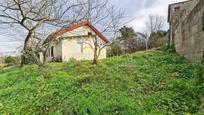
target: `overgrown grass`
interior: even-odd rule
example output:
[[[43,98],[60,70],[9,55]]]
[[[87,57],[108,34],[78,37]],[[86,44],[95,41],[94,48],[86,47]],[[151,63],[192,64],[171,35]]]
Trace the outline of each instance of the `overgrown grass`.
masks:
[[[93,65],[88,61],[79,62],[77,61],[73,61],[65,63],[57,63],[49,64],[44,68],[39,69],[35,66],[26,66],[22,69],[16,68],[0,72],[0,113],[5,114],[79,114],[84,115],[88,114],[93,115],[120,114],[124,115],[159,114],[170,114],[183,115],[187,113],[199,114],[203,114],[202,100],[201,100],[204,93],[204,69],[203,65],[191,65],[187,63],[185,59],[173,53],[159,50],[150,50],[152,51],[140,52],[130,55],[126,55],[103,60],[97,65]]]

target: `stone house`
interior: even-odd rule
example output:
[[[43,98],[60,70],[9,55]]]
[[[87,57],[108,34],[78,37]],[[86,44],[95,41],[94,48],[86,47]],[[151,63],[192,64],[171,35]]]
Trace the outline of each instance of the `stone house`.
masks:
[[[62,29],[52,34],[46,39],[44,43],[50,42],[49,43],[49,47],[47,51],[47,61],[51,62],[52,61],[56,61],[56,60],[64,62],[65,61],[69,61],[70,59],[83,60],[92,60],[94,56],[94,43],[97,43],[92,41],[96,38],[97,38],[97,41],[98,45],[105,45],[109,43],[110,41],[101,33],[88,21],[85,21],[83,22],[73,24],[68,27]],[[103,48],[101,52],[98,59],[102,59],[106,58],[106,48]]]
[[[201,61],[204,55],[204,33],[203,29],[204,7],[204,0],[190,0],[186,1],[172,4],[169,5],[168,15],[168,19],[170,30],[169,37],[170,43],[175,45],[176,52],[185,57],[191,62],[197,62]]]

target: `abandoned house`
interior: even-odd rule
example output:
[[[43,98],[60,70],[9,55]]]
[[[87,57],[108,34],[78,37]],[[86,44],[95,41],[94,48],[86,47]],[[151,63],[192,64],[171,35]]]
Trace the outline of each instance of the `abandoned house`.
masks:
[[[203,28],[204,22],[204,0],[190,0],[186,1],[172,4],[169,5],[168,16],[168,20],[170,28],[169,39],[171,44],[175,45],[176,52],[188,59],[191,62],[195,62],[203,60],[204,56],[204,26]]]
[[[45,43],[49,41],[49,49],[48,47],[46,58],[47,56],[47,61],[51,62],[52,61],[60,61],[64,62],[65,61],[69,61],[70,59],[83,60],[89,60],[93,59],[94,55],[94,49],[95,47],[94,42],[95,44],[94,39],[97,39],[97,44],[100,45],[104,45],[109,43],[109,40],[101,33],[88,21],[86,21],[82,22],[73,24],[68,27],[62,29],[50,35],[45,41]],[[106,58],[106,48],[102,49],[98,59],[102,59]]]

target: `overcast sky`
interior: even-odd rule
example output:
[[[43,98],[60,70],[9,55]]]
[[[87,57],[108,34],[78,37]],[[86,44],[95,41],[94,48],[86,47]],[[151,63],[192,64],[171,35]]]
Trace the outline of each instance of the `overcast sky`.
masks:
[[[113,4],[116,6],[125,10],[127,19],[132,20],[129,24],[127,25],[132,27],[136,30],[134,31],[143,32],[145,29],[145,22],[148,18],[149,15],[159,15],[164,17],[166,21],[165,28],[166,29],[168,29],[167,18],[168,10],[168,6],[169,4],[179,2],[184,1],[186,0],[112,0]]]
[[[144,32],[145,28],[145,23],[148,18],[149,14],[156,15],[164,16],[166,20],[167,19],[168,9],[168,4],[174,3],[177,2],[186,1],[184,0],[110,0],[114,6],[115,6],[118,8],[122,8],[125,12],[126,22],[130,22],[126,25],[129,26],[133,27],[135,31],[140,32]],[[19,49],[19,46],[21,46],[23,42],[22,41],[18,42],[17,42],[15,38],[10,38],[9,35],[5,35],[1,33],[0,34],[0,56],[2,52],[6,52],[15,51]],[[165,29],[168,29],[168,25],[166,22],[165,27]]]

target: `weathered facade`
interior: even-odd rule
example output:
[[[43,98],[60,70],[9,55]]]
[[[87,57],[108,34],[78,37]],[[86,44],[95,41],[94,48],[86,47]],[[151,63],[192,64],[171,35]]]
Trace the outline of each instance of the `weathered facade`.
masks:
[[[202,60],[203,59],[204,51],[204,33],[203,28],[204,8],[204,0],[191,0],[183,2],[182,2],[169,5],[169,12],[168,21],[170,25],[170,36],[169,36],[171,43],[175,45],[175,48],[177,52],[185,57],[191,62],[198,62]]]
[[[84,22],[82,22],[75,24],[74,24],[66,28],[60,30],[52,34],[50,40],[51,41],[48,49],[47,55],[47,59],[49,62],[52,61],[69,61],[70,59],[83,60],[92,60],[94,56],[94,44],[93,39],[96,39],[92,37],[96,37],[98,40],[97,44],[102,44],[104,45],[110,42],[93,26],[87,21]],[[102,59],[106,58],[106,48],[103,48],[98,58],[98,59]],[[46,40],[49,40],[49,36],[48,39]]]

